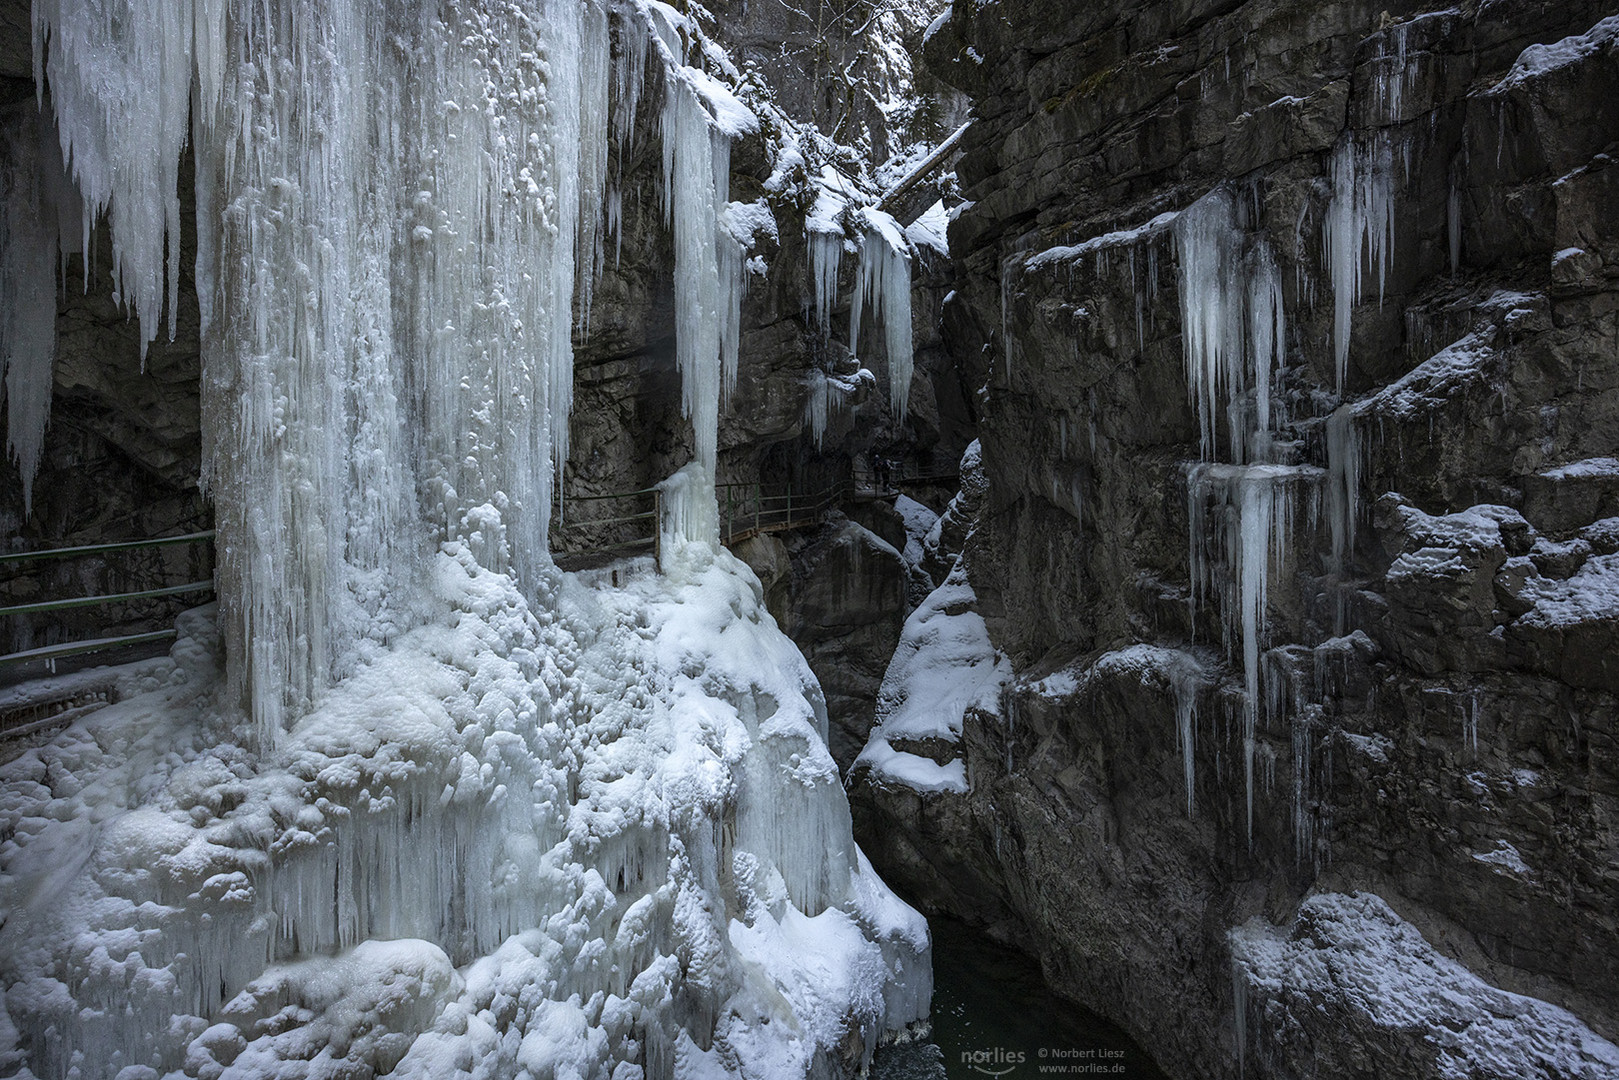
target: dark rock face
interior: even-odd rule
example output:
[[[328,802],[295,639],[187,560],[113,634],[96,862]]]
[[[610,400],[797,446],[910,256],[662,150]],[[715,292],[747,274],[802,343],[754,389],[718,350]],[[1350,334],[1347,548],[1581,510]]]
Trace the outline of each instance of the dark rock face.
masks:
[[[960,543],[991,636],[1019,670],[998,715],[970,714],[962,745],[971,793],[928,796],[866,784],[854,793],[861,838],[881,872],[933,906],[969,916],[1036,950],[1057,986],[1121,1022],[1179,1076],[1252,1075],[1442,1075],[1448,1066],[1422,1047],[1446,1022],[1343,989],[1281,993],[1232,942],[1238,926],[1299,927],[1300,901],[1313,894],[1375,894],[1402,924],[1490,985],[1566,1006],[1608,1039],[1619,1036],[1619,757],[1616,746],[1619,575],[1615,575],[1619,362],[1619,225],[1612,214],[1619,50],[1603,4],[1499,0],[1461,5],[1272,2],[982,5],[961,1],[927,45],[929,64],[972,95],[975,117],[959,172],[969,201],[950,229],[957,293],[943,319],[963,379],[976,378],[985,490]],[[1189,334],[1224,334],[1237,374],[1200,409],[1188,386]],[[1258,281],[1275,281],[1286,320],[1268,394],[1254,392]],[[1342,379],[1337,371],[1335,283],[1360,266]],[[1230,244],[1223,275],[1186,272],[1200,242]],[[1356,217],[1335,276],[1330,225],[1345,207]],[[1577,1076],[1604,1074],[1573,1049],[1560,1067]],[[1235,461],[1232,444],[1262,432]],[[1198,230],[1218,210],[1228,226]],[[1523,1068],[1553,1073],[1546,1055]]]
[[[736,552],[754,567],[765,587],[767,606],[782,629],[803,652],[825,693],[829,723],[829,747],[841,770],[847,771],[867,739],[884,670],[898,642],[905,615],[906,570],[900,555],[891,542],[852,520],[836,518],[814,532],[790,534],[786,544],[769,534],[746,541]]]

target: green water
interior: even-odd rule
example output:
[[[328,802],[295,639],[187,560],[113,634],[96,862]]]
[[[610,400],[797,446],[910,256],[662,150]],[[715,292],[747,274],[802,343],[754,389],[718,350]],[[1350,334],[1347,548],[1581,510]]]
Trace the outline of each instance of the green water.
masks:
[[[1044,984],[1036,964],[1023,954],[993,942],[961,923],[932,919],[935,986],[930,1041],[880,1049],[873,1062],[871,1080],[982,1080],[986,1077],[1027,1080],[1038,1077],[1112,1078],[1118,1080],[1164,1080],[1163,1075],[1130,1037],[1104,1019],[1052,993]]]

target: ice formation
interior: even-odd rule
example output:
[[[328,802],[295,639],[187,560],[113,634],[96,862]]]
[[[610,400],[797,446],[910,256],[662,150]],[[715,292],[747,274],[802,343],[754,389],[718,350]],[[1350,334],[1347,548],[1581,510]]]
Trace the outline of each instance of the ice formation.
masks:
[[[1363,296],[1363,273],[1368,262],[1376,273],[1379,303],[1383,298],[1394,242],[1393,189],[1393,154],[1391,136],[1383,130],[1361,137],[1346,132],[1330,159],[1333,194],[1324,222],[1324,253],[1333,287],[1334,303],[1333,342],[1337,385],[1341,391],[1347,375],[1353,310]]]
[[[839,271],[844,245],[844,235],[842,229],[831,230],[810,228],[807,232],[811,279],[813,286],[815,325],[823,337],[830,335],[832,308],[836,299]]]
[[[1284,359],[1286,324],[1278,271],[1268,245],[1262,238],[1250,242],[1238,223],[1234,196],[1225,188],[1216,188],[1174,219],[1174,232],[1180,263],[1180,292],[1188,389],[1199,419],[1203,459],[1214,461],[1220,412],[1226,415],[1231,463],[1262,461],[1268,453],[1272,374]]]
[[[723,549],[670,536],[662,576],[643,563],[624,589],[547,572],[531,601],[510,577],[479,566],[471,544],[451,543],[427,567],[440,614],[364,665],[290,732],[271,768],[231,740],[233,715],[210,666],[209,612],[184,621],[167,686],[106,708],[0,770],[0,870],[7,1009],[36,1075],[112,1076],[131,1064],[166,1071],[214,1061],[228,1078],[267,1075],[279,1059],[358,1063],[402,1076],[499,1075],[571,1064],[584,1076],[636,1061],[652,1076],[705,1074],[726,1059],[751,1075],[814,1075],[815,1060],[853,1032],[868,1050],[888,1026],[927,1012],[926,926],[878,882],[854,846],[841,786],[824,745],[825,714],[812,673],[764,612],[755,579]]]
[[[1305,466],[1237,466],[1203,463],[1192,466],[1188,476],[1188,514],[1192,580],[1197,603],[1204,603],[1211,594],[1218,597],[1225,641],[1239,643],[1244,676],[1244,766],[1248,830],[1251,838],[1253,815],[1255,736],[1264,687],[1260,657],[1266,630],[1268,594],[1274,570],[1287,557],[1297,485],[1314,481],[1320,470]]]
[[[814,676],[764,611],[756,578],[718,546],[713,483],[719,402],[736,369],[744,248],[728,193],[729,141],[756,121],[685,49],[709,53],[694,23],[652,0],[483,0],[479,4],[188,0],[52,0],[34,6],[37,60],[84,205],[82,228],[104,213],[112,230],[119,292],[150,341],[177,282],[179,153],[189,143],[196,160],[206,482],[218,512],[220,608],[183,619],[167,685],[97,712],[0,769],[1,1061],[52,1076],[269,1075],[291,1061],[311,1076],[394,1070],[395,1075],[820,1075],[839,1054],[858,1069],[883,1034],[927,1013],[927,927],[877,879],[854,846]],[[698,459],[663,485],[662,574],[636,563],[622,589],[559,575],[546,551],[553,471],[566,455],[575,304],[585,317],[603,246],[609,129],[627,134],[649,67],[661,73],[665,195],[676,246],[677,353]],[[36,225],[7,260],[54,248]],[[12,344],[42,330],[6,324],[8,374]]]
[[[858,281],[853,299],[850,327],[850,351],[859,355],[858,340],[864,308],[870,303],[874,319],[882,321],[888,366],[890,405],[900,424],[905,419],[913,368],[913,350],[909,244],[904,231],[890,215],[866,206],[859,211],[864,229],[861,242]]]
[[[804,420],[810,431],[813,444],[819,452],[822,446],[829,426],[848,406],[851,401],[858,403],[875,385],[875,377],[867,368],[860,368],[850,375],[830,373],[817,369],[807,375],[808,388]]]
[[[676,330],[677,362],[682,376],[683,408],[693,427],[697,458],[712,474],[717,466],[718,417],[722,396],[734,386],[737,368],[740,302],[744,277],[741,247],[719,219],[728,202],[730,136],[715,126],[700,89],[689,80],[670,75],[668,79],[662,122],[665,211],[675,236]],[[662,48],[670,49],[670,43],[659,38]]]
[[[1287,551],[1296,482],[1317,470],[1272,464],[1272,379],[1285,358],[1286,324],[1283,296],[1274,256],[1263,237],[1250,238],[1234,195],[1218,187],[1173,219],[1178,254],[1184,354],[1189,392],[1199,421],[1202,458],[1187,472],[1190,569],[1196,604],[1217,597],[1227,648],[1241,656],[1245,691],[1243,738],[1248,832],[1252,833],[1256,726],[1264,685],[1261,662],[1270,578]],[[1218,430],[1222,414],[1227,425],[1229,462],[1218,463]]]
[[[79,198],[64,171],[60,152],[49,121],[26,113],[3,136],[7,165],[0,189],[0,378],[7,403],[7,458],[15,462],[21,477],[25,513],[29,512],[49,415],[56,344],[56,280],[59,256],[82,249]]]
[[[1327,419],[1325,428],[1327,465],[1326,502],[1332,546],[1330,566],[1334,574],[1343,579],[1353,553],[1360,512],[1360,490],[1363,453],[1355,406],[1345,405],[1334,411]],[[1345,616],[1340,595],[1337,632],[1343,632]]]

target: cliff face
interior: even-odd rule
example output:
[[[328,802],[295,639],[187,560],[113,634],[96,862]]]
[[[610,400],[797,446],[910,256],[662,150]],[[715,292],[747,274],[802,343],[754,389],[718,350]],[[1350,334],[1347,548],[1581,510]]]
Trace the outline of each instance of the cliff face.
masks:
[[[972,96],[975,119],[958,173],[968,200],[949,230],[957,293],[943,314],[947,341],[979,396],[984,491],[963,560],[992,640],[1015,664],[997,715],[970,709],[958,747],[971,790],[925,795],[868,771],[854,777],[862,835],[880,869],[938,908],[968,914],[1035,949],[1058,987],[1121,1022],[1182,1075],[1356,1075],[1547,1073],[1555,1054],[1496,1060],[1468,1048],[1490,1024],[1374,974],[1422,969],[1486,997],[1498,988],[1563,1004],[1609,1038],[1619,1035],[1618,703],[1619,491],[1619,227],[1613,214],[1619,54],[1611,5],[1500,0],[1456,6],[1275,0],[1081,5],[960,0],[926,44],[930,65]],[[1534,1041],[1520,1018],[1489,1037],[1502,1046]],[[1586,1076],[1605,1069],[1571,1050],[1561,1068]]]

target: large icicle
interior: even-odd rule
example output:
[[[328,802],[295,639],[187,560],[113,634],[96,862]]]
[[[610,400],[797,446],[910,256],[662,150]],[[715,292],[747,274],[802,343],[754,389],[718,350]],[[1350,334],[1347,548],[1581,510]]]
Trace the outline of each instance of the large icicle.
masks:
[[[903,230],[891,216],[868,206],[860,211],[865,229],[861,240],[858,278],[851,311],[850,350],[858,356],[858,338],[865,306],[870,303],[874,319],[882,321],[888,365],[890,403],[897,421],[904,424],[913,370],[913,347],[909,243]]]
[[[66,177],[51,123],[34,112],[26,112],[4,135],[5,173],[0,178],[0,379],[7,404],[7,458],[15,463],[21,478],[24,513],[31,513],[33,489],[50,412],[56,344],[57,301],[55,287],[59,257],[65,244],[77,249],[76,235],[80,213],[78,197]]]
[[[649,7],[638,16],[652,21],[647,39],[664,64],[664,100],[661,121],[665,218],[673,233],[675,254],[676,354],[682,381],[683,412],[692,422],[696,457],[711,485],[717,472],[718,417],[723,396],[735,386],[738,358],[741,295],[745,281],[742,246],[722,218],[729,204],[730,139],[757,129],[757,118],[734,98],[725,87],[698,68],[686,66],[678,51],[682,38],[670,22],[671,12]]]
[[[1234,197],[1223,187],[1211,191],[1174,219],[1174,232],[1178,252],[1184,350],[1188,390],[1199,420],[1201,455],[1206,461],[1215,459],[1219,415],[1226,414],[1231,461],[1238,463],[1262,459],[1268,454],[1272,374],[1285,356],[1286,322],[1279,275],[1268,245],[1261,238],[1249,247],[1244,231],[1238,227]],[[1253,387],[1251,417],[1248,413],[1250,373]]]
[[[114,0],[93,4],[62,0],[38,0],[33,6],[34,70],[41,101],[48,82],[64,154],[84,200],[83,233],[86,248],[96,219],[105,212],[112,222],[114,294],[140,319],[142,356],[157,332],[167,298],[169,336],[174,336],[180,260],[179,166],[190,131],[194,28],[199,23],[206,30],[218,24],[224,0]],[[205,79],[217,78],[217,56],[207,42]]]
[[[1255,736],[1263,688],[1261,658],[1266,632],[1269,589],[1273,573],[1286,557],[1294,503],[1293,484],[1312,478],[1320,471],[1304,466],[1194,464],[1188,475],[1188,510],[1190,570],[1196,600],[1200,602],[1211,593],[1217,593],[1226,645],[1241,654],[1244,677],[1244,764],[1249,838],[1252,833]]]
[[[1337,387],[1342,390],[1347,374],[1353,310],[1363,296],[1362,274],[1368,260],[1376,271],[1379,303],[1384,293],[1394,243],[1392,142],[1388,133],[1380,131],[1361,139],[1347,132],[1331,157],[1332,198],[1324,222],[1324,251],[1334,295],[1334,324],[1333,339]]]

